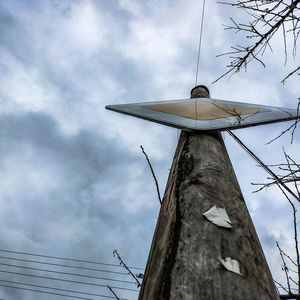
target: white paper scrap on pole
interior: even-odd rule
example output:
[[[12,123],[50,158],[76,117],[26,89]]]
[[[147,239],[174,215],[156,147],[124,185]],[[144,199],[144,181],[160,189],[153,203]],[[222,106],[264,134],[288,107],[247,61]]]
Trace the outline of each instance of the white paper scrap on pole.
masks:
[[[214,206],[208,210],[208,211],[202,214],[211,222],[220,227],[230,228],[232,227],[231,222],[228,215],[227,214],[226,210],[223,208],[219,208],[215,206]]]
[[[220,260],[223,266],[229,271],[233,272],[242,276],[244,275],[240,272],[239,264],[240,263],[236,260],[228,257],[224,259],[221,258]]]

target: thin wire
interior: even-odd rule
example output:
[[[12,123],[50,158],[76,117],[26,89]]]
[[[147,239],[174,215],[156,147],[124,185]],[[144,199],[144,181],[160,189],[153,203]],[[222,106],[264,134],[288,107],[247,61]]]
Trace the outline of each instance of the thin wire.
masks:
[[[91,296],[96,296],[101,297],[114,299],[114,297],[110,296],[85,292],[81,292],[72,290],[57,288],[47,286],[39,285],[32,284],[19,282],[4,280],[0,280],[2,282],[10,283],[14,284],[18,284],[28,286],[40,288],[50,289],[65,292],[69,292],[77,294],[81,294]],[[124,298],[123,298],[119,298],[123,300],[129,300]]]
[[[10,250],[6,250],[0,249],[1,252],[3,252],[19,254],[27,255],[40,257],[58,259],[63,260],[80,262],[85,263],[95,264],[111,266],[118,267],[123,267],[117,264],[111,264],[100,262],[91,261],[75,259],[66,258],[62,257],[50,256],[45,255],[37,254],[22,252],[14,251]],[[142,268],[134,267],[130,267],[129,268],[134,269],[145,270]]]
[[[19,275],[32,277],[46,279],[65,282],[82,284],[94,286],[103,287],[107,288],[107,285],[99,284],[94,283],[77,281],[73,280],[69,280],[60,278],[56,278],[44,276],[35,275],[9,271],[1,270],[0,271],[0,272],[5,273]],[[135,289],[125,288],[121,287],[111,286],[112,288],[124,290],[137,292],[139,291]]]
[[[95,271],[100,272],[104,272],[116,274],[127,275],[127,276],[131,274],[129,274],[124,272],[120,272],[105,270],[90,268],[75,266],[68,265],[55,263],[51,263],[38,261],[32,260],[23,259],[8,257],[4,256],[0,256],[1,259],[15,260],[18,261],[34,263],[46,265],[57,266],[72,268],[84,270]]]
[[[200,60],[200,56],[201,46],[202,39],[203,25],[204,21],[205,5],[205,0],[203,0],[202,18],[201,23],[200,33],[199,40],[199,46],[198,51],[197,64],[196,73],[195,86],[197,85],[198,81],[199,64]]]
[[[16,265],[3,263],[0,262],[0,265],[12,267],[27,269],[31,270],[40,271],[58,274],[75,276],[80,277],[92,278],[95,279],[113,281],[123,283],[135,284],[134,282],[121,280],[109,278],[100,277],[96,276],[89,275],[85,275],[74,273],[64,272],[51,270],[38,268],[29,267]]]
[[[59,293],[49,292],[38,290],[31,289],[27,288],[23,288],[19,287],[6,285],[0,284],[0,286],[6,287],[8,288],[19,289],[28,291],[32,291],[35,292],[48,294],[62,296],[62,297],[66,297],[79,299],[90,300],[94,300],[91,298],[87,298],[79,297],[72,295],[61,294]]]

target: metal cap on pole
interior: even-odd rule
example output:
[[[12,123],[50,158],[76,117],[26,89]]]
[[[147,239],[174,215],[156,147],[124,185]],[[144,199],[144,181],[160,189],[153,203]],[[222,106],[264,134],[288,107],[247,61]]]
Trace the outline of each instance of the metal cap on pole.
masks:
[[[210,98],[210,93],[208,88],[204,85],[198,85],[194,87],[191,91],[191,98]]]

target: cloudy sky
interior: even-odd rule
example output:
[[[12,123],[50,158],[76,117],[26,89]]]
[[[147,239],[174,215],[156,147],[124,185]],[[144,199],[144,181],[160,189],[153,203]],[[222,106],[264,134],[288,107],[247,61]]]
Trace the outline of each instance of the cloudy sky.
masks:
[[[190,90],[194,87],[202,1],[190,0],[152,0],[148,1],[128,0],[26,0],[1,0],[0,5],[0,236],[0,250],[15,251],[117,264],[118,260],[111,255],[115,248],[129,266],[145,267],[159,208],[154,182],[139,146],[143,145],[151,160],[163,193],[179,134],[178,130],[107,111],[104,105],[145,101],[189,98]],[[281,35],[275,37],[272,43],[273,52],[265,55],[266,69],[255,63],[249,65],[248,70],[212,84],[215,79],[225,71],[228,58],[216,56],[229,50],[232,45],[245,42],[241,36],[224,30],[222,25],[230,22],[230,17],[245,21],[245,14],[208,0],[206,7],[199,76],[199,82],[208,86],[214,98],[296,108],[299,85],[293,77],[284,85],[280,84],[281,79],[291,70],[294,61],[290,56],[285,69]],[[225,133],[224,139],[274,278],[285,284],[275,240],[294,258],[291,208],[275,187],[259,193],[252,193],[255,189],[251,182],[265,182],[267,174]],[[299,162],[299,131],[295,133],[295,141],[291,145],[289,134],[269,145],[264,144],[288,127],[289,123],[278,124],[239,130],[235,132],[264,162],[271,164],[283,161],[282,147]],[[52,277],[48,273],[2,265],[4,263],[45,269],[49,266],[0,258],[0,280],[30,283],[112,296],[108,288],[74,285],[69,283],[13,274],[6,271]],[[0,286],[0,299],[59,299],[54,296]],[[61,263],[65,262],[0,251],[0,256],[5,257]],[[115,290],[118,295],[132,300],[137,299],[137,293],[123,290]],[[124,275],[103,274],[107,277],[132,280]],[[76,273],[81,272],[56,266],[50,269]],[[113,286],[134,287],[134,285],[109,282]],[[51,274],[53,278],[72,278],[65,275]],[[85,280],[79,277],[71,280]],[[0,281],[2,285],[11,285]]]

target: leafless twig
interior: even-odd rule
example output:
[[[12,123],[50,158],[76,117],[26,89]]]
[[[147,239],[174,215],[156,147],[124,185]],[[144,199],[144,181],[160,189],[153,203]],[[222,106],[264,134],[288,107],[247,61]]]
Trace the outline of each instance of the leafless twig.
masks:
[[[296,119],[293,123],[293,124],[283,131],[277,136],[265,144],[269,144],[273,142],[278,139],[286,133],[290,131],[292,128],[291,139],[291,145],[293,142],[294,138],[294,134],[298,124],[300,120],[300,98],[298,98],[297,113]]]
[[[280,247],[278,242],[276,242],[277,247],[279,250],[281,258],[283,263],[282,270],[285,272],[286,278],[288,289],[288,293],[291,294],[290,282],[288,274],[288,270],[289,271],[285,262],[284,257],[282,253],[283,252]]]
[[[288,74],[288,75],[280,82],[284,84],[288,78],[295,74],[296,72],[300,71],[300,66],[298,67]],[[298,75],[300,74],[299,72]]]
[[[225,107],[228,105],[223,105],[223,106],[216,104],[218,103],[212,102],[212,104],[224,112],[228,114],[228,115],[236,118],[234,125],[241,125],[246,119],[255,115],[258,113],[259,113],[259,111],[253,112],[255,113],[247,114],[246,116],[242,117],[242,113],[235,108],[233,108],[233,109],[228,106],[228,108]]]
[[[293,212],[293,218],[294,236],[295,247],[296,257],[296,261],[298,273],[298,291],[300,294],[300,260],[299,247],[298,240],[297,221],[297,214],[296,216],[297,211],[295,206],[294,204],[287,195],[280,185],[278,185],[278,186],[290,204],[292,208]]]
[[[284,63],[286,66],[288,53],[287,40],[287,35],[291,36],[293,43],[291,54],[295,59],[297,41],[300,29],[299,24],[300,21],[298,4],[300,3],[300,0],[240,0],[232,2],[219,2],[219,3],[232,6],[245,12],[250,16],[250,22],[241,24],[231,18],[231,25],[226,25],[224,30],[234,30],[235,33],[243,34],[247,41],[246,45],[237,45],[232,47],[232,51],[218,55],[221,56],[225,55],[230,57],[230,61],[228,65],[229,70],[216,79],[214,83],[225,76],[240,71],[243,67],[246,71],[249,62],[254,60],[258,62],[265,68],[265,64],[258,55],[264,56],[266,49],[272,50],[270,42],[277,32],[282,29],[284,56],[285,60]],[[284,78],[283,82],[298,71],[300,67],[298,66]]]
[[[261,185],[261,188],[259,190],[266,188],[274,184],[276,184],[291,206],[292,210],[293,220],[294,238],[296,262],[280,248],[278,242],[276,243],[280,253],[283,263],[282,269],[285,273],[288,287],[287,286],[287,291],[289,294],[291,293],[290,280],[294,282],[296,281],[287,275],[290,270],[287,266],[284,257],[288,258],[291,263],[297,267],[297,272],[298,279],[296,284],[298,288],[298,293],[300,293],[300,259],[298,238],[298,234],[297,223],[298,225],[297,216],[297,210],[295,205],[286,192],[288,190],[282,185],[288,182],[293,183],[296,191],[296,195],[293,191],[293,195],[299,202],[300,196],[300,192],[298,187],[298,183],[300,179],[296,174],[300,172],[299,164],[294,161],[286,152],[283,147],[283,151],[285,159],[285,163],[277,164],[273,165],[273,167],[278,167],[282,171],[287,172],[287,174],[282,175],[274,177],[272,176],[275,180],[269,183],[261,184],[253,184],[256,185]]]
[[[120,261],[120,265],[124,267],[128,272],[128,274],[129,274],[135,279],[137,286],[137,287],[141,287],[141,284],[137,278],[131,271],[129,268],[124,262],[117,251],[118,250],[114,250],[113,253],[114,258],[116,255],[119,261]]]
[[[276,284],[281,288],[288,293],[289,293],[288,289],[282,285],[282,284],[278,282],[274,279],[273,279]]]
[[[153,169],[149,159],[148,156],[144,150],[143,146],[141,144],[140,147],[142,150],[142,152],[145,156],[151,171],[152,175],[154,179],[157,191],[158,197],[160,204],[162,204],[162,202],[160,194],[158,182]]]

